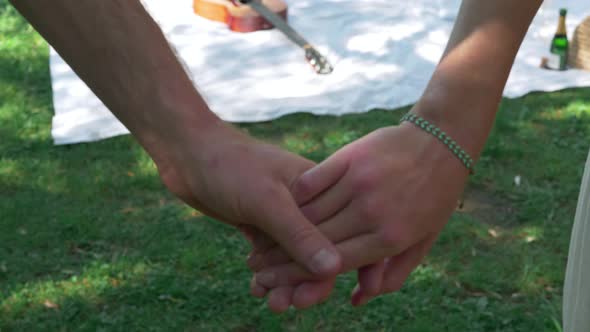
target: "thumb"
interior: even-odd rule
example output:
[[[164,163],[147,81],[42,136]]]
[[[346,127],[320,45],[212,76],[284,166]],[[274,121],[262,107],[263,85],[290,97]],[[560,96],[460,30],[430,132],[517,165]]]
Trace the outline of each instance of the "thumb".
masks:
[[[259,227],[266,233],[270,235],[293,259],[303,266],[313,274],[322,277],[334,276],[340,272],[341,266],[341,257],[335,246],[309,221],[302,214],[286,187],[283,187],[274,197],[275,201],[271,204],[264,202]]]

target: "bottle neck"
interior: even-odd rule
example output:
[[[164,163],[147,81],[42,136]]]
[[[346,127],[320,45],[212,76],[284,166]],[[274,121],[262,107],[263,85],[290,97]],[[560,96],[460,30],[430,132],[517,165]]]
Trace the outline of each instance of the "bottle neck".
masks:
[[[566,16],[564,15],[560,15],[559,19],[558,26],[556,33],[556,35],[566,35]]]

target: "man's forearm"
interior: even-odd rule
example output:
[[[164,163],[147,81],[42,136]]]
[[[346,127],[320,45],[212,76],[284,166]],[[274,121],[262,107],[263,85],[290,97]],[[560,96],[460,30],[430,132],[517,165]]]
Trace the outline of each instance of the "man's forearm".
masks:
[[[149,151],[165,137],[182,134],[183,130],[201,130],[219,119],[208,110],[206,104],[197,92],[166,40],[160,29],[138,0],[110,0],[106,1],[88,0],[55,0],[49,1],[27,0],[10,0],[13,4],[54,48],[113,113],[117,116]]]
[[[503,0],[484,1],[480,0],[464,0],[457,20],[445,52],[420,102],[421,113],[448,132],[475,157],[480,153],[490,132],[503,90],[517,52],[532,20],[542,2],[541,0],[527,0],[523,1]]]

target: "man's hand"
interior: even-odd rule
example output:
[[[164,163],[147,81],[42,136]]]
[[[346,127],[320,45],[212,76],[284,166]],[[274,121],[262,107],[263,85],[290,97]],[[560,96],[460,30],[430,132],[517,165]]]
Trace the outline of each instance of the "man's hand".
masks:
[[[343,272],[359,268],[360,289],[353,294],[353,302],[360,303],[375,295],[398,289],[409,274],[427,253],[454,210],[467,178],[468,171],[448,149],[434,137],[411,124],[407,123],[400,126],[380,129],[346,146],[321,164],[301,176],[294,187],[295,196],[304,215],[318,226],[322,233],[335,243],[343,258]],[[262,253],[256,252],[249,261],[250,267],[256,271],[256,281],[259,287],[271,288],[271,304],[293,303],[296,307],[306,307],[325,298],[333,285],[329,280],[322,280],[310,274],[296,264],[288,262],[289,258],[278,246]]]
[[[297,178],[304,172],[314,166],[313,162],[284,151],[272,145],[259,142],[222,122],[206,131],[198,133],[198,139],[182,141],[168,144],[167,159],[157,162],[162,180],[170,190],[189,205],[221,221],[236,226],[259,229],[281,245],[292,258],[302,263],[311,274],[322,276],[333,276],[339,272],[339,256],[334,247],[300,212],[290,191]]]

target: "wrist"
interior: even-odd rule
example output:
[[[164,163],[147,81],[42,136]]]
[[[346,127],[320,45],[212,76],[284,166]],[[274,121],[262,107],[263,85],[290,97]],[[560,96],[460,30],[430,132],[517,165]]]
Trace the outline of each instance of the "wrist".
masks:
[[[211,143],[210,137],[215,133],[228,126],[222,120],[209,110],[204,101],[195,93],[196,97],[190,98],[183,98],[179,97],[173,98],[160,97],[155,99],[151,106],[147,105],[143,109],[142,121],[133,124],[133,129],[129,129],[152,158],[157,165],[168,163],[180,154],[186,153],[180,150],[188,148],[199,150],[201,144],[207,142]]]
[[[474,172],[474,162],[470,155],[450,136],[437,126],[417,114],[409,112],[401,118],[401,122],[409,122],[415,125],[416,127],[421,129],[445,145],[450,152],[454,154],[457,159],[460,160],[465,167],[472,175]]]
[[[469,170],[465,166],[449,148],[435,136],[427,132],[415,124],[408,121],[404,121],[397,127],[404,132],[404,135],[411,144],[412,156],[412,167],[422,169],[423,174],[443,174],[459,179],[466,179],[469,174]]]
[[[433,84],[440,86],[433,87],[432,81],[429,87],[413,108],[411,112],[425,119],[439,128],[455,140],[474,160],[478,159],[491,130],[501,97],[496,98],[482,97],[475,94],[471,94],[460,88],[452,88],[449,84],[445,87],[440,84]],[[479,93],[489,91],[483,87],[476,89]]]

